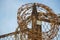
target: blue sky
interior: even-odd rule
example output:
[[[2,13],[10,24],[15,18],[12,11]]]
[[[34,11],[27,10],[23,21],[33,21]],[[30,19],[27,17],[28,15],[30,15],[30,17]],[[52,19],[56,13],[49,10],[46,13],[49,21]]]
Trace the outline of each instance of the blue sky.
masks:
[[[60,0],[0,0],[0,35],[8,33],[15,31],[15,30],[17,27],[17,12],[19,7],[24,4],[28,3],[32,3],[36,2],[44,4],[48,6],[53,9],[53,11],[57,14],[59,14],[60,12]]]

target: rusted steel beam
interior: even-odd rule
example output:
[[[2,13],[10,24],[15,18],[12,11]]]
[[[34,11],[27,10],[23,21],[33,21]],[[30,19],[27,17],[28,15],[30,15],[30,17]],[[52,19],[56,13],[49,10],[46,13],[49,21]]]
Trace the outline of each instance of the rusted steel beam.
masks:
[[[42,19],[38,19],[38,20],[51,23],[52,22],[57,24],[60,25],[60,22],[57,20],[52,19],[51,21],[51,19],[41,18]],[[56,21],[57,21],[57,22],[56,23]]]
[[[7,34],[1,35],[0,34],[0,38],[2,38],[13,35],[18,34],[19,34],[20,31],[16,31],[18,32],[12,32]]]
[[[42,40],[42,28],[40,26],[40,31],[38,29],[39,26],[35,26],[38,24],[36,24],[37,22],[38,16],[37,18],[38,12],[37,11],[36,4],[34,2],[32,9],[32,16],[31,14],[32,18],[31,16],[32,20],[32,34],[33,32],[32,36],[32,40],[39,40],[39,39],[36,38],[39,37],[39,36],[38,36],[40,32],[41,35],[40,36],[40,40],[41,40]],[[31,35],[30,33],[29,37]],[[37,29],[37,30],[36,31],[36,29]],[[37,34],[36,35],[36,33],[37,33]]]

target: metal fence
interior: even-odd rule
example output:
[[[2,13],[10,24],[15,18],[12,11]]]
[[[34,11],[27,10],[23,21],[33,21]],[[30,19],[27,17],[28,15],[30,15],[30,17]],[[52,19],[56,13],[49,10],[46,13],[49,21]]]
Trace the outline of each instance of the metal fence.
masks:
[[[0,40],[28,40],[26,36],[27,36],[26,34],[24,38],[24,35],[19,31],[15,31],[17,32],[7,33],[9,34],[0,35]],[[59,26],[59,30],[57,34],[52,40],[60,40],[60,28]],[[49,24],[45,24],[41,26],[47,25],[46,26]],[[46,29],[45,28],[45,30],[46,30]],[[22,35],[23,35],[23,36],[22,37]]]

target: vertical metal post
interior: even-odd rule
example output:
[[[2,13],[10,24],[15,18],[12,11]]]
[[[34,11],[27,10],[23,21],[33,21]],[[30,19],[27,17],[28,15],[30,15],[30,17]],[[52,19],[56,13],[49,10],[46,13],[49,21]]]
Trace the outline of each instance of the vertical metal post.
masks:
[[[42,30],[41,25],[37,25],[36,22],[37,24],[37,13],[36,4],[34,3],[32,10],[32,14],[31,19],[32,17],[32,40],[42,40]],[[37,33],[36,31],[37,28]],[[39,37],[39,35],[40,35],[40,36]]]

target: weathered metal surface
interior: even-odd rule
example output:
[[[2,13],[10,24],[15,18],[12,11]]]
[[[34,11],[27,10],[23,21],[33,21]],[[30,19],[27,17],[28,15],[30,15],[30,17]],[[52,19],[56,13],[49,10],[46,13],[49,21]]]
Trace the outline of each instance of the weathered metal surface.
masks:
[[[27,26],[27,25],[29,21],[32,21],[32,29],[29,29],[29,30],[32,30],[30,34],[30,31],[27,30],[25,32],[21,31],[23,33],[29,32],[27,34],[29,38],[27,39],[34,40],[36,38],[36,40],[47,40],[50,39],[50,40],[53,38],[57,35],[57,32],[58,32],[58,24],[60,23],[58,22],[58,16],[56,14],[54,14],[54,12],[52,11],[53,10],[48,7],[49,7],[42,4],[36,3],[33,4],[31,3],[31,4],[26,4],[24,8],[24,5],[21,8],[19,8],[19,10],[18,10],[18,16],[17,17],[18,17],[18,23],[20,25],[20,29],[24,30],[24,29],[28,29],[26,26]],[[53,26],[53,29],[51,29],[48,32],[42,32],[41,27],[39,32],[35,30],[39,28],[37,28],[38,26],[36,26],[37,25],[36,23],[38,19],[39,21],[44,21],[44,22],[47,22],[50,23],[50,25],[57,25],[56,27],[56,29],[55,29],[55,26]],[[38,33],[41,34],[41,33],[39,33],[39,32],[42,32],[42,34],[43,36],[40,35],[40,38],[37,38]],[[21,22],[25,21],[24,23],[26,24],[26,26],[23,25],[23,26],[20,25]],[[56,34],[55,32],[53,33],[53,30],[57,30]],[[48,38],[44,38],[44,35],[47,36]],[[45,12],[44,12],[43,11],[41,12],[41,10],[43,10],[44,9]],[[22,19],[22,21],[20,20],[19,19]],[[41,10],[38,10],[40,8]],[[48,34],[50,32],[51,34]],[[28,12],[29,9],[30,11]],[[28,17],[29,19],[26,18]],[[31,11],[30,9],[32,9]],[[28,14],[29,16],[27,16]],[[37,33],[37,35],[35,33]],[[25,15],[25,14],[27,14]],[[24,27],[22,28],[22,27]],[[42,8],[42,9],[41,8]],[[27,12],[26,11],[27,11]],[[30,13],[29,12],[30,12]],[[29,13],[29,14],[28,13]],[[27,17],[26,16],[27,16]],[[27,20],[26,19],[27,19]],[[39,25],[40,26],[40,25]],[[26,27],[26,28],[25,27]],[[54,33],[55,33],[55,34]],[[28,34],[29,34],[29,35]],[[46,35],[45,34],[46,34]],[[54,35],[53,34],[54,34]],[[31,36],[31,37],[30,37]],[[36,36],[36,37],[35,36]],[[39,36],[38,37],[39,37]],[[40,39],[41,38],[41,39]]]
[[[18,26],[15,32],[9,33],[10,34],[1,35],[0,38],[3,38],[14,35],[13,39],[14,37],[14,40],[51,40],[56,37],[56,36],[58,32],[59,28],[58,28],[60,24],[59,19],[59,17],[51,10],[53,9],[51,9],[47,6],[43,4],[35,3],[30,3],[23,5],[18,9],[17,18],[18,22],[17,20],[18,24]],[[42,25],[44,25],[44,27],[46,26],[47,28],[47,26],[51,28],[47,31],[45,29],[45,32],[43,32],[42,27]],[[49,23],[50,26],[46,25],[45,26],[42,22],[42,21],[45,22]],[[30,26],[33,28],[29,28],[29,26],[27,25],[32,24]],[[42,11],[41,12],[41,10],[42,10]],[[45,28],[43,28],[43,29],[44,29]]]

